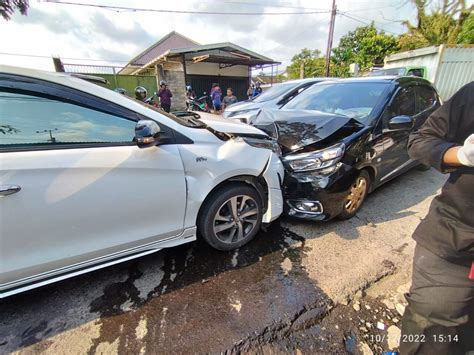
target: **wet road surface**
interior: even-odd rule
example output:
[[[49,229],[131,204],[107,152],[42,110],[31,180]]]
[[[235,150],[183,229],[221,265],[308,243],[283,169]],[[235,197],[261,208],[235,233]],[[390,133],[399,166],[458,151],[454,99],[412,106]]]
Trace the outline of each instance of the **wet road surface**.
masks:
[[[164,251],[8,298],[0,301],[0,353],[18,352],[77,353],[161,353],[230,352],[289,351],[297,348],[309,352],[345,352],[350,350],[351,337],[350,326],[334,328],[327,323],[340,312],[343,306],[335,306],[335,299],[350,297],[350,293],[394,271],[400,263],[409,260],[409,253],[405,254],[411,232],[427,209],[431,199],[444,180],[437,173],[414,171],[375,192],[357,217],[349,221],[317,224],[284,219],[275,223],[265,232],[261,232],[252,242],[236,251],[226,253],[215,251],[200,241]],[[341,270],[335,270],[343,261],[352,266],[341,265]]]

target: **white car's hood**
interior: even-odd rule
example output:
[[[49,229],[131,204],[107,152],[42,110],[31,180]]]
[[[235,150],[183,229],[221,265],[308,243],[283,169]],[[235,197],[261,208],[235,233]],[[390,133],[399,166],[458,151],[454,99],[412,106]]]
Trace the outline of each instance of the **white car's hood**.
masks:
[[[250,134],[254,134],[267,135],[266,133],[250,125],[245,124],[240,122],[224,118],[215,114],[205,113],[200,112],[201,120],[209,126],[214,129],[221,132],[231,133]]]

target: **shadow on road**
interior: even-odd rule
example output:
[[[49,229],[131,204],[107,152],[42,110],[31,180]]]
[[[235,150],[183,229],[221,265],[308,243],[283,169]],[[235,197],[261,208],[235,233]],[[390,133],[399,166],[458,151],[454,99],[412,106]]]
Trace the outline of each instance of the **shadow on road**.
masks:
[[[293,328],[303,329],[314,324],[332,307],[332,302],[310,279],[301,262],[306,252],[305,238],[319,238],[332,231],[345,240],[359,238],[358,227],[407,217],[415,213],[411,208],[435,193],[445,179],[434,172],[421,172],[414,170],[380,188],[370,195],[357,217],[347,221],[334,221],[327,223],[318,223],[287,220],[283,224],[307,230],[304,238],[277,222],[247,245],[234,252],[220,252],[212,249],[201,241],[174,248],[15,296],[0,301],[0,354],[32,346],[33,351],[96,353],[102,351],[105,343],[115,351],[137,353],[141,351],[154,352],[164,349],[168,352],[217,352],[229,349],[237,353],[240,347],[261,345],[289,335]],[[315,333],[313,343],[330,352],[337,350],[329,343],[319,340]]]

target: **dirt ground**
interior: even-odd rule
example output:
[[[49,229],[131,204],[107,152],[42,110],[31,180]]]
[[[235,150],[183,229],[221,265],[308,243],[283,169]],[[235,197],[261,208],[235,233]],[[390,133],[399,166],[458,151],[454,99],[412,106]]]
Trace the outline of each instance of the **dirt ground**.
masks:
[[[411,235],[420,220],[426,215],[430,202],[446,178],[433,170],[423,172],[413,170],[380,188],[370,195],[360,213],[351,220],[322,223],[307,222],[283,218],[275,223],[248,245],[234,252],[224,253],[213,250],[203,243],[198,242],[168,250],[8,298],[0,301],[0,353],[90,354],[135,353],[288,353],[377,353],[397,347],[396,339],[404,303],[403,293],[409,288],[411,262],[414,246]]]

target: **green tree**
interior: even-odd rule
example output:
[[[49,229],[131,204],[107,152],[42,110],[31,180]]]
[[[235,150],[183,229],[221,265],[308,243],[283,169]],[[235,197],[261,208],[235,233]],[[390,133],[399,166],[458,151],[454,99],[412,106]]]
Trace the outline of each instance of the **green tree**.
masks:
[[[458,43],[467,44],[474,44],[474,14],[471,13],[464,22],[460,32],[458,36],[457,41]]]
[[[336,74],[339,76],[349,76],[349,64],[354,63],[359,64],[360,70],[365,71],[375,65],[383,65],[384,59],[386,55],[393,53],[399,50],[398,38],[377,30],[372,23],[371,25],[358,27],[353,31],[349,32],[341,38],[337,47],[332,50],[332,55],[331,59],[335,73],[331,70],[331,74]]]
[[[402,50],[409,50],[434,45],[446,44],[467,43],[465,37],[469,38],[469,33],[464,33],[464,28],[464,24],[472,15],[471,13],[474,9],[474,5],[467,9],[465,0],[439,0],[430,14],[427,13],[427,9],[431,2],[430,0],[411,0],[417,11],[417,20],[415,25],[408,21],[403,22],[408,29],[406,33],[400,36],[400,46]],[[465,34],[461,37],[461,33]]]
[[[312,50],[307,48],[303,48],[301,52],[297,54],[292,57],[291,64],[287,68],[288,78],[293,79],[300,78],[301,70],[303,70],[303,77],[315,77],[324,75],[324,69],[325,61],[323,57],[321,57],[321,52],[318,50]]]
[[[10,20],[11,16],[15,11],[15,10],[19,10],[22,15],[26,15],[27,14],[27,10],[29,7],[29,1],[27,0],[0,0],[0,14],[6,21]]]

